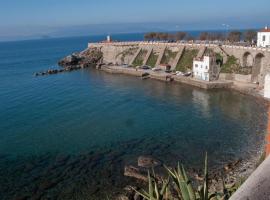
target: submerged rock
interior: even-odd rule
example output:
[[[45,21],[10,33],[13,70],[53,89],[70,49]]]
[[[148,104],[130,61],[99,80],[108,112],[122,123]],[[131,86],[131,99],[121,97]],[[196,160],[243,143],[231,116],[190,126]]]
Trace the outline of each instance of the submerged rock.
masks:
[[[161,164],[161,162],[160,161],[156,159],[151,156],[140,156],[138,159],[138,165],[139,167],[150,168],[158,166],[162,165]]]
[[[130,165],[129,166],[125,166],[124,172],[124,176],[132,177],[137,179],[140,180],[147,182],[148,180],[147,175],[142,171],[138,168]]]

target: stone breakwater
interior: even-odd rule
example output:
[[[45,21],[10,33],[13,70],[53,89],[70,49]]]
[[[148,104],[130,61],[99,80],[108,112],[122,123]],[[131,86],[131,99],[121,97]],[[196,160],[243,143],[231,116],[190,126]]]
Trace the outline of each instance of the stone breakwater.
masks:
[[[56,74],[64,72],[69,72],[85,68],[90,67],[92,67],[99,63],[102,60],[103,54],[100,50],[101,49],[93,48],[89,48],[79,53],[75,53],[64,58],[59,61],[58,64],[60,66],[64,68],[60,69],[51,69],[41,72],[37,72],[33,74],[36,76],[42,76]]]

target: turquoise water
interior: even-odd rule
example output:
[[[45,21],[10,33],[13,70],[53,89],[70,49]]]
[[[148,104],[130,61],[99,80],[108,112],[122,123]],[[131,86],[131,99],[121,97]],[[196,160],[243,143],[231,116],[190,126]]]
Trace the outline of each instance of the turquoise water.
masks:
[[[136,158],[140,155],[151,155],[173,166],[178,160],[193,168],[201,168],[204,151],[208,151],[212,168],[222,167],[225,163],[240,158],[246,159],[256,151],[263,141],[267,119],[266,112],[267,108],[263,103],[252,98],[232,91],[226,90],[207,91],[179,84],[168,84],[153,80],[143,80],[129,76],[113,75],[92,69],[41,77],[33,77],[34,72],[41,71],[51,68],[57,68],[57,60],[75,51],[83,50],[89,40],[100,41],[101,37],[88,37],[0,43],[0,168],[0,199],[12,199],[16,197],[36,197],[42,199],[76,199],[86,194],[91,199],[104,195],[102,188],[106,187],[107,193],[112,195],[132,181],[122,176],[124,165],[136,163]],[[123,35],[118,38],[133,39],[135,35]]]

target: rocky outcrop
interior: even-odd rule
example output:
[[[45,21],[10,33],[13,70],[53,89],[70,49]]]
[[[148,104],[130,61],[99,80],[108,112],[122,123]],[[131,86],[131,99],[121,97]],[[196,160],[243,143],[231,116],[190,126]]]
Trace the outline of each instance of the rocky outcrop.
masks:
[[[65,69],[50,69],[42,72],[38,72],[33,75],[37,76],[41,76],[55,74],[63,72],[68,72],[85,68],[92,66],[94,66],[102,61],[103,55],[102,50],[101,52],[100,48],[89,48],[79,53],[75,53],[71,55],[67,56],[59,61],[58,64],[60,66],[64,68]]]
[[[102,60],[103,55],[102,51],[98,48],[89,48],[79,53],[75,53],[64,58],[58,62],[58,66],[59,65],[63,67],[67,67],[71,66],[78,65],[85,67],[88,67],[89,65],[96,64]]]

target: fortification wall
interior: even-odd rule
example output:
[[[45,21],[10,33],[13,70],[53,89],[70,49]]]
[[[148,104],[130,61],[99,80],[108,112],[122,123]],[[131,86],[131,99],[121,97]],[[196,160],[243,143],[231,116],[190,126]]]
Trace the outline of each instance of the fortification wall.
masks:
[[[249,47],[237,46],[224,45],[220,46],[215,44],[205,44],[183,43],[177,43],[155,42],[141,42],[137,41],[135,42],[123,42],[101,43],[89,43],[88,46],[90,48],[96,47],[101,49],[103,53],[103,61],[108,63],[110,62],[116,64],[130,64],[132,60],[135,60],[134,56],[139,48],[148,52],[150,48],[154,54],[158,55],[166,49],[172,52],[177,53],[183,48],[187,50],[194,49],[200,50],[205,48],[207,49],[211,49],[215,52],[220,54],[223,58],[223,61],[227,61],[229,56],[234,56],[237,60],[240,66],[245,67],[246,60],[248,55],[249,63],[253,63],[252,72],[250,79],[250,82],[258,82],[262,87],[264,84],[264,80],[266,72],[270,70],[270,49],[264,48]],[[171,59],[168,64],[171,64],[175,63],[175,60]],[[143,57],[143,63],[147,62]],[[239,76],[239,80],[242,80],[242,76]],[[249,80],[249,76],[247,79],[245,76],[244,80]],[[146,56],[150,54],[145,53]],[[174,59],[177,59],[176,55]]]

